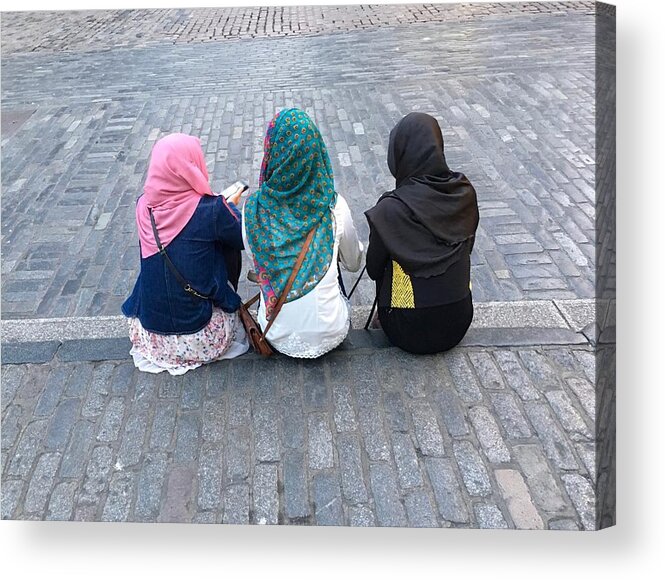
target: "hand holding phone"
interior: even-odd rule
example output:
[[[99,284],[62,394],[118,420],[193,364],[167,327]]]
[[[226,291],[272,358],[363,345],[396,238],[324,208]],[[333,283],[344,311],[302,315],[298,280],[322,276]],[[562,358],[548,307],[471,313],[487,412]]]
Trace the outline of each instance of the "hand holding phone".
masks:
[[[240,191],[226,198],[227,202],[228,202],[232,203],[237,206],[239,205],[242,198]]]
[[[241,180],[238,180],[219,194],[223,196],[229,201],[237,204],[239,202],[242,195],[249,190],[249,185],[245,182]]]

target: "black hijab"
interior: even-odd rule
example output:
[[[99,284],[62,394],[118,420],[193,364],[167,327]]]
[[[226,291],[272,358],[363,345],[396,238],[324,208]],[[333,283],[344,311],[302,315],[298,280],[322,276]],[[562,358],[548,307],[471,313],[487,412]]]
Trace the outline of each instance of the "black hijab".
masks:
[[[445,161],[442,134],[436,119],[424,113],[410,113],[391,130],[388,151],[388,166],[396,181],[396,189],[382,195],[376,205],[365,213],[371,229],[379,235],[389,253],[409,275],[425,278],[442,274],[463,255],[467,240],[474,236],[479,221],[479,217],[475,190],[464,174],[450,171]]]

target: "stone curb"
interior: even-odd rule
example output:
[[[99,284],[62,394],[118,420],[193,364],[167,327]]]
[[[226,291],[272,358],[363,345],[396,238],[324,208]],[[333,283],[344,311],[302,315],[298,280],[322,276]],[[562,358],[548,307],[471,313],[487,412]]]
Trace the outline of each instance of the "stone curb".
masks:
[[[471,329],[564,329],[580,332],[590,324],[595,324],[595,301],[591,299],[581,300],[545,300],[502,302],[483,302],[474,304],[474,318]],[[1,330],[2,344],[33,342],[87,340],[105,338],[119,338],[126,337],[128,332],[127,319],[123,316],[104,316],[96,317],[2,320]],[[353,306],[351,319],[353,328],[363,328],[369,312],[369,306]]]
[[[12,343],[8,344],[2,343],[0,354],[0,360],[2,364],[24,364],[31,363],[40,364],[48,362],[52,360],[60,345],[59,341],[44,341],[42,342],[32,342]]]
[[[583,345],[595,342],[589,327],[594,325],[594,301],[570,301],[545,301],[480,303],[475,306],[474,323],[461,343],[460,347],[497,347],[555,345]],[[44,364],[56,357],[63,362],[122,360],[129,358],[130,343],[127,337],[127,323],[125,317],[101,317],[93,318],[2,321],[2,364]],[[369,310],[365,307],[353,308],[352,319],[354,326],[343,343],[335,352],[340,353],[363,349],[392,348],[382,330],[361,330]]]
[[[1,361],[3,365],[16,364],[45,364],[56,358],[63,362],[93,362],[130,359],[131,344],[127,336],[116,338],[99,338],[68,340],[62,342],[54,341],[10,343],[2,343]],[[591,343],[584,334],[565,329],[537,328],[520,329],[480,328],[471,328],[461,343],[459,347],[513,347],[555,345],[586,345]],[[394,348],[381,330],[352,329],[343,343],[331,355],[344,354],[352,351]],[[259,355],[248,353],[245,357],[260,359]]]

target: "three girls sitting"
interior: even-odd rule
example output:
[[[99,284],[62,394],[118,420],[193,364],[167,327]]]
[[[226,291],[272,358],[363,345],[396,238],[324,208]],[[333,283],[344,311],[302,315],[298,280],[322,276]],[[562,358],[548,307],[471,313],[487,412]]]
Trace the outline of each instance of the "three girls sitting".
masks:
[[[141,269],[133,291],[121,309],[130,319],[131,354],[139,370],[180,374],[211,361],[237,357],[250,348],[238,311],[241,303],[237,291],[243,247],[258,276],[260,295],[257,321],[274,349],[293,358],[316,358],[339,346],[350,329],[350,307],[340,282],[339,265],[352,272],[360,270],[364,249],[356,231],[347,202],[335,189],[331,163],[321,133],[307,114],[298,109],[286,109],[275,116],[268,127],[258,190],[248,197],[241,213],[238,209],[239,195],[227,199],[212,192],[199,139],[178,133],[160,139],[153,148],[143,195],[137,201],[136,217],[140,243]],[[388,165],[396,181],[396,189],[381,196],[376,206],[365,214],[371,227],[366,269],[377,285],[378,317],[390,341],[409,352],[441,352],[461,341],[473,317],[469,258],[478,221],[475,191],[463,174],[450,172],[444,160],[442,135],[435,118],[412,112],[391,131]],[[278,300],[287,287],[286,301]]]

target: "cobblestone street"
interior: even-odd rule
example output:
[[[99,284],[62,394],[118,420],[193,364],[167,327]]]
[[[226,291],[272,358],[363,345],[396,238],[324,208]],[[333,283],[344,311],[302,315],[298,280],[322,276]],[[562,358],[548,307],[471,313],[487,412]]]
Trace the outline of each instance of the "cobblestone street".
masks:
[[[587,343],[568,346],[505,348],[464,347],[444,356],[416,357],[392,348],[351,346],[317,361],[300,362],[281,357],[265,361],[252,356],[230,363],[217,363],[177,379],[139,373],[130,362],[67,362],[65,354],[45,365],[10,365],[3,367],[3,518],[99,521],[151,521],[337,525],[424,526],[548,529],[594,529],[594,354]]]
[[[195,43],[246,38],[303,36],[337,33],[421,23],[442,23],[517,15],[555,14],[559,16],[576,13],[594,14],[594,2],[516,2],[497,4],[419,4],[386,6],[376,5],[318,6],[268,6],[253,8],[229,8],[91,11],[61,12],[4,13],[3,26],[12,31],[2,38],[2,53],[80,51],[167,44]]]
[[[168,44],[63,53],[3,53],[2,115],[13,128],[2,133],[3,212],[2,318],[116,315],[136,276],[138,264],[133,209],[141,189],[152,144],[165,132],[182,131],[201,135],[213,184],[219,190],[239,176],[256,185],[266,124],[278,108],[297,104],[312,114],[329,146],[339,192],[348,198],[362,237],[368,235],[363,213],[392,184],[385,160],[389,130],[410,110],[430,111],[441,120],[450,167],[467,173],[478,192],[482,216],[473,261],[474,294],[478,301],[592,297],[594,258],[594,20],[583,3],[580,10],[561,15],[520,13],[440,24],[428,22],[313,37],[244,39],[240,42]],[[364,282],[354,298],[357,305],[371,304],[369,282]],[[3,19],[3,41],[12,46],[14,29]]]
[[[596,411],[594,268],[595,264],[595,5],[589,2],[530,3],[2,13],[2,518],[26,519],[547,529],[595,529]],[[362,240],[369,235],[363,213],[393,182],[386,164],[387,135],[394,124],[412,109],[434,114],[442,124],[449,167],[467,174],[479,194],[480,223],[471,264],[476,317],[463,345],[446,355],[414,357],[388,345],[381,332],[353,330],[341,348],[315,362],[248,356],[198,369],[178,379],[136,372],[130,361],[125,320],[118,314],[139,270],[134,211],[153,143],[167,132],[184,131],[201,137],[214,190],[241,177],[256,187],[266,125],[278,108],[300,106],[316,120],[331,154],[337,190],[347,198]],[[365,279],[353,298],[355,327],[373,301],[373,286]],[[254,290],[241,282],[242,296]]]

